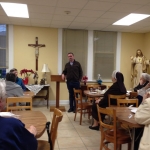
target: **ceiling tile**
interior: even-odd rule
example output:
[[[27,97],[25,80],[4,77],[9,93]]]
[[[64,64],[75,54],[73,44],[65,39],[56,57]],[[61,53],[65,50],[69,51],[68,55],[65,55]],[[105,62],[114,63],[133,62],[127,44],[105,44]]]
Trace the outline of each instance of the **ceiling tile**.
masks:
[[[29,14],[30,12],[34,12],[45,13],[53,14],[55,9],[55,7],[42,6],[38,5],[28,5],[29,10]]]
[[[144,6],[132,12],[136,13],[149,14],[150,14],[150,5],[145,5],[147,6]]]
[[[74,16],[78,15],[78,14],[81,10],[80,9],[76,9],[66,8],[67,7],[63,8],[58,7],[55,9],[55,13],[53,14],[62,15],[66,15],[66,12],[64,11],[69,11],[71,12],[67,15],[71,15]]]
[[[49,24],[45,24],[41,23],[43,24],[37,23],[32,23],[31,26],[40,27],[50,27],[50,25]]]
[[[62,15],[54,15],[53,18],[53,20],[57,20],[68,21],[73,21],[75,17],[74,16]]]
[[[105,18],[101,18],[97,19],[94,23],[100,23],[109,24],[113,24],[116,20],[117,19]]]
[[[50,24],[50,20],[42,19],[44,20],[38,19],[30,19],[31,24],[35,23],[34,24],[36,23],[41,24]]]
[[[117,4],[110,9],[109,11],[120,12],[126,12],[131,13],[135,10],[141,7],[141,5],[129,4],[122,3],[120,4],[121,3]]]
[[[89,0],[58,0],[57,6],[60,7],[64,7],[77,8],[83,8],[86,4],[88,1]]]
[[[60,25],[64,26],[68,26],[72,23],[71,22],[63,21],[54,21],[54,19],[51,23],[51,25],[52,25],[55,26],[53,25],[59,26],[57,25],[61,26]]]
[[[110,8],[116,4],[117,3],[105,2],[91,1],[90,0],[84,8],[85,9],[98,10],[102,11],[105,10],[105,11],[110,9]]]
[[[100,17],[104,12],[105,11],[101,11],[87,10],[82,10],[79,14],[78,16],[93,17]]]
[[[135,4],[139,4],[143,5],[149,3],[150,1],[148,0],[120,0],[120,2],[127,3]]]
[[[30,19],[36,18],[37,19],[52,19],[53,15],[46,13],[30,13],[29,15]]]
[[[75,22],[85,22],[90,23],[96,20],[96,18],[88,17],[76,17],[74,21]]]
[[[112,12],[107,12],[101,16],[101,18],[105,18],[116,19],[116,22],[119,18],[120,19],[126,16],[127,14],[128,16],[128,13],[124,13]]]
[[[52,6],[56,6],[57,2],[57,0],[38,0],[37,4],[40,5]],[[31,1],[32,0],[30,0],[30,1]]]

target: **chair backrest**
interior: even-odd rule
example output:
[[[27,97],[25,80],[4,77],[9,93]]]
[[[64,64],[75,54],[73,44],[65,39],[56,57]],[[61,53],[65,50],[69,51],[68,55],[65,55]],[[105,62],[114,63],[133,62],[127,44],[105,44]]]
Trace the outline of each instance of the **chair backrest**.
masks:
[[[126,107],[124,106],[128,107],[129,103],[130,105],[133,104],[136,106],[134,107],[138,107],[138,99],[117,99],[117,106],[120,106],[118,107],[122,106]]]
[[[32,110],[32,98],[30,97],[8,97],[7,100],[7,111],[16,110],[24,109],[28,109]],[[19,103],[25,103],[24,107],[22,104],[20,107]],[[30,105],[26,106],[26,104],[27,103]],[[14,104],[16,105],[11,105]]]
[[[57,137],[57,131],[59,122],[61,122],[63,117],[63,115],[62,111],[58,110],[60,109],[55,108],[54,111],[52,120],[51,129],[50,131],[51,137],[53,148],[54,150],[55,141]]]
[[[129,99],[137,98],[138,94],[137,92],[130,92]]]
[[[76,108],[78,108],[79,104],[81,108],[82,106],[82,90],[80,89],[75,89],[74,87],[74,95],[76,104]]]
[[[102,138],[107,138],[105,137],[104,137],[106,130],[112,130],[113,132],[114,139],[113,137],[111,142],[114,143],[114,150],[116,150],[117,143],[116,139],[117,141],[117,136],[116,129],[117,131],[116,126],[116,110],[114,109],[110,109],[102,108],[97,105],[97,108],[100,125],[101,137]],[[113,124],[106,124],[102,119],[101,114],[104,114],[110,116],[113,120]]]
[[[113,95],[109,94],[108,97],[108,102],[109,106],[108,104],[109,108],[111,105],[111,100],[112,102],[115,98],[117,102],[118,97],[119,98],[125,99],[126,98],[126,94],[122,95]],[[117,105],[117,104],[116,103],[116,105]]]
[[[98,84],[91,84],[93,85],[89,84],[88,83],[87,88],[89,91],[92,87],[92,89],[96,89],[100,88],[100,85]]]

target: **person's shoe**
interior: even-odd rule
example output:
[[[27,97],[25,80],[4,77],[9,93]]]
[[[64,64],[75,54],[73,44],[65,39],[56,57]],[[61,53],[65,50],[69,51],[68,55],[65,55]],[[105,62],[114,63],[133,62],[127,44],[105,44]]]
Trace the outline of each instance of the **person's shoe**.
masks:
[[[69,113],[74,111],[71,109],[68,110]]]
[[[99,126],[93,126],[95,127],[89,126],[90,129],[95,130],[99,130]]]

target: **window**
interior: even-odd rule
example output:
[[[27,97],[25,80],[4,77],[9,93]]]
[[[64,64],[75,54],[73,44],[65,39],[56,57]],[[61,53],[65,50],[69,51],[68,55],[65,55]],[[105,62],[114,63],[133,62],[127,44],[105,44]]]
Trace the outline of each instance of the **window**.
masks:
[[[0,24],[0,78],[5,78],[6,72],[6,68],[8,68],[8,64],[7,49],[7,26],[2,24]]]
[[[5,25],[0,24],[0,68],[8,68],[8,58],[7,55],[8,57],[7,50],[7,26]]]
[[[116,67],[115,63],[116,61],[116,54],[117,36],[117,32],[110,32],[94,31],[94,43],[93,66],[93,78],[96,79],[97,79],[97,75],[100,74],[103,80],[110,80],[110,79],[112,72]]]
[[[62,44],[63,42],[62,55],[62,70],[63,70],[65,65],[68,61],[68,59],[67,55],[69,52],[73,52],[75,57],[75,61],[76,59],[81,64],[83,71],[83,75],[86,75],[87,73],[87,49],[88,35],[88,31],[84,30],[78,30],[64,29],[63,32],[63,40]]]

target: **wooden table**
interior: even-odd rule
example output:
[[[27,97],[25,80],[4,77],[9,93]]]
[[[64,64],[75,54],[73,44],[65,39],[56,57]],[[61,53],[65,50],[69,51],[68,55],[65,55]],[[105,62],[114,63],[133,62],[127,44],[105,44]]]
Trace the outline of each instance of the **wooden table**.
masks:
[[[88,90],[87,85],[85,85],[81,84],[80,87],[82,91],[82,97],[86,97],[86,95],[84,93],[85,90]],[[102,84],[103,85],[99,85],[100,88],[101,86],[101,90],[107,89],[106,88],[107,86]],[[94,84],[93,83],[93,85],[94,85]]]
[[[84,90],[84,94],[87,96],[92,97],[103,97],[104,94],[98,93],[100,92],[94,93],[93,93],[88,90]]]
[[[25,128],[27,129],[32,125],[36,127],[37,131],[37,133],[36,138],[40,138],[44,132],[45,131],[45,127],[47,120],[46,116],[40,111],[15,111],[11,112],[17,115],[20,115],[19,119],[25,124]]]
[[[131,129],[132,127],[132,137],[131,150],[134,150],[134,144],[135,132],[135,128],[141,128],[144,126],[137,123],[136,122],[134,118],[134,113],[132,113],[130,109],[128,107],[107,107],[107,109],[111,109],[114,108],[116,111],[116,116],[118,121],[123,123],[130,127]]]

